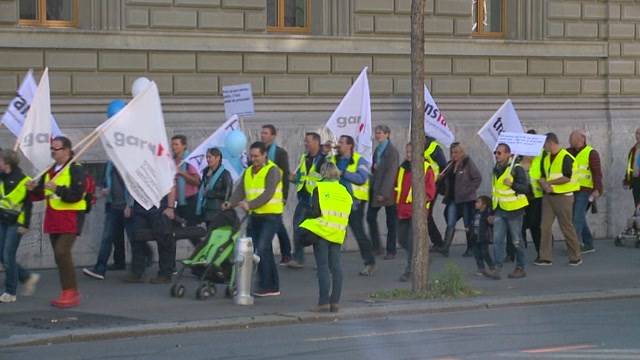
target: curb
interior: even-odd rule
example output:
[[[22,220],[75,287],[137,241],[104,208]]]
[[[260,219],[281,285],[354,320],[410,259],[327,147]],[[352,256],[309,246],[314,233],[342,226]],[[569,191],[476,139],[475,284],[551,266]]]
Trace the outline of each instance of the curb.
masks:
[[[346,308],[335,314],[321,314],[310,312],[300,312],[264,315],[226,319],[146,324],[107,328],[95,328],[59,331],[32,335],[16,335],[0,340],[0,348],[41,345],[76,342],[115,339],[155,335],[161,335],[202,331],[217,331],[272,326],[276,326],[366,318],[380,318],[392,315],[423,314],[532,305],[558,304],[571,302],[622,299],[640,297],[640,288],[630,288],[626,289],[606,290],[595,292],[589,292],[527,296],[518,296],[506,298],[473,298],[448,302],[438,301],[431,302],[391,303],[374,304],[360,307]]]

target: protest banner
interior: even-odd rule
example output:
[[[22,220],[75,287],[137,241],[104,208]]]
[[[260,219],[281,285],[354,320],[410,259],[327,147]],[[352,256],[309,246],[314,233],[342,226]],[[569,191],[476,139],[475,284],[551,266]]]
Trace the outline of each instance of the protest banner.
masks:
[[[477,133],[489,148],[491,152],[494,150],[499,136],[502,132],[522,133],[524,131],[519,118],[512,104],[511,100],[507,100],[489,120],[485,124]]]
[[[247,117],[255,115],[254,103],[251,84],[247,83],[248,84],[232,85],[223,87],[223,93],[225,113],[225,117],[228,119],[235,115],[242,117]]]
[[[512,154],[527,156],[537,156],[541,154],[546,140],[546,136],[542,135],[522,133],[502,132],[497,139],[496,146],[501,143],[509,145]]]

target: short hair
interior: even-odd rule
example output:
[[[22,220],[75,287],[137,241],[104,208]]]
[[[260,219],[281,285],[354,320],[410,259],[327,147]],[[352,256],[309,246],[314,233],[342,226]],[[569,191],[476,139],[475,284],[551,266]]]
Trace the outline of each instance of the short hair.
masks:
[[[171,139],[171,141],[175,140],[179,140],[180,141],[182,145],[187,145],[187,137],[184,135],[174,135]]]
[[[61,143],[64,150],[65,149],[70,149],[72,148],[72,144],[70,139],[64,136],[57,136],[52,139],[52,143],[53,141],[57,141]]]
[[[315,132],[307,132],[306,134],[305,132],[305,137],[311,137],[312,139],[316,141],[320,144],[321,142],[321,138],[319,134]]]
[[[266,152],[266,147],[265,143],[259,141],[253,142],[250,147],[250,149],[256,149],[260,150],[261,154],[265,154]]]
[[[20,160],[18,155],[17,152],[10,149],[3,149],[5,150],[0,150],[0,157],[4,163],[8,165],[13,169],[17,168]]]
[[[530,129],[525,133],[530,134],[537,134],[536,130],[534,129]]]
[[[391,132],[390,128],[386,125],[378,125],[375,127],[375,131],[380,131],[387,135],[391,133]]]
[[[271,124],[267,124],[262,126],[262,129],[268,129],[270,131],[271,135],[277,135],[277,131],[275,126]]]
[[[485,206],[490,207],[492,206],[492,200],[489,196],[483,195],[482,195],[477,198],[477,199],[481,201]]]
[[[341,139],[345,139],[346,143],[353,146],[355,149],[355,143],[354,138],[348,135],[341,135],[340,137]]]
[[[496,147],[496,149],[500,147],[502,147],[507,151],[505,152],[511,153],[511,149],[509,145],[505,143],[499,143]]]
[[[546,134],[546,138],[545,142],[551,142],[557,144],[559,144],[559,140],[557,135],[555,133],[551,132],[550,132]]]
[[[211,148],[207,149],[207,154],[213,156],[220,157],[222,160],[222,153],[220,149],[216,147]]]
[[[340,171],[334,163],[329,161],[325,161],[327,162],[324,162],[320,169],[320,173],[324,180],[338,180],[340,177],[341,173]]]

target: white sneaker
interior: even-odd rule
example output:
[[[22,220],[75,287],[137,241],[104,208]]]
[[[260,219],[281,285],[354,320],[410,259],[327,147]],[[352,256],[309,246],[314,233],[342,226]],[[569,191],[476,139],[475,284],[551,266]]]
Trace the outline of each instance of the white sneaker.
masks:
[[[104,280],[105,279],[104,275],[97,273],[88,268],[83,268],[83,270],[82,270],[84,274],[92,278],[100,280]]]
[[[26,280],[22,287],[22,292],[20,293],[24,296],[30,296],[34,294],[36,289],[36,286],[40,279],[40,275],[36,273],[31,273],[30,277]]]
[[[11,303],[16,301],[16,297],[17,296],[6,293],[2,293],[4,294],[0,295],[0,303]]]

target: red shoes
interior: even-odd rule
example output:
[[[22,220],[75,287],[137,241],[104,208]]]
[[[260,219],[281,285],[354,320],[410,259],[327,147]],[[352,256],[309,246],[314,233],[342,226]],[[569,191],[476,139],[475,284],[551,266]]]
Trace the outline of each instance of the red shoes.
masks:
[[[58,308],[69,308],[77,306],[80,304],[80,293],[75,289],[71,289],[67,290],[63,290],[61,294],[58,298],[51,301],[51,305]]]

